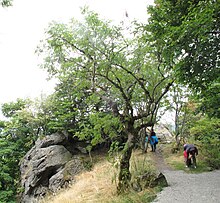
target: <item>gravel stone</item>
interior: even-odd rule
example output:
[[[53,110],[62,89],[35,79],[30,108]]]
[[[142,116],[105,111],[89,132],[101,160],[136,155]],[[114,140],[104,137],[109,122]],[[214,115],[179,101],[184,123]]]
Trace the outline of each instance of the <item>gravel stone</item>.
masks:
[[[170,171],[162,171],[167,179],[169,186],[163,189],[158,195],[154,202],[161,203],[216,203],[220,203],[220,171],[215,171],[198,174],[188,174],[183,171]]]

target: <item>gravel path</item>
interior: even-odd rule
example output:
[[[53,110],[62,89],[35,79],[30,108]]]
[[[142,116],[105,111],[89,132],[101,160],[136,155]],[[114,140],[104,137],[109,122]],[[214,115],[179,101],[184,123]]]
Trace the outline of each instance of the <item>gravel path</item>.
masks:
[[[189,174],[183,171],[177,171],[173,170],[165,164],[160,151],[153,155],[154,159],[158,166],[160,171],[164,174],[168,182],[169,186],[164,188],[158,195],[154,202],[157,203],[220,203],[220,170],[209,172],[202,173],[198,174]]]

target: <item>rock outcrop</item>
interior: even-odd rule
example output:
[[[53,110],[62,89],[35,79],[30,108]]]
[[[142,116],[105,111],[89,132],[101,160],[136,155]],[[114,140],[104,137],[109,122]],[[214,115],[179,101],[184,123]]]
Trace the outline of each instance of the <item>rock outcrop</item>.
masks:
[[[168,185],[167,179],[166,178],[163,173],[159,172],[154,174],[154,173],[147,172],[141,175],[140,175],[134,179],[132,183],[132,187],[134,190],[139,192],[145,189],[150,187],[152,188],[158,186],[163,187],[167,187]]]
[[[83,165],[80,158],[75,155],[69,150],[65,146],[67,139],[64,134],[60,133],[55,133],[42,139],[38,139],[35,145],[25,156],[22,161],[20,166],[21,176],[21,183],[24,190],[22,198],[22,203],[31,203],[36,202],[38,198],[44,196],[48,192],[56,192],[60,188],[65,186],[68,182],[72,180],[75,175],[83,170]]]

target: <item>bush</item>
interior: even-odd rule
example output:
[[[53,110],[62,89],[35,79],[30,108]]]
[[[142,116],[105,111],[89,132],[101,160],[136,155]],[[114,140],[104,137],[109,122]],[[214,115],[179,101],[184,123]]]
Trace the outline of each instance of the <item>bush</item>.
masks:
[[[213,137],[207,137],[203,140],[202,141],[202,146],[201,150],[203,157],[204,160],[208,165],[209,166],[214,169],[220,169],[220,144],[219,137],[217,136]]]
[[[201,152],[203,159],[207,164],[207,165],[213,169],[219,169],[220,167],[220,152],[219,154],[220,148],[220,119],[215,119],[203,118],[196,122],[192,128],[190,130],[190,134],[195,137],[194,138],[200,147],[199,146],[199,151]]]
[[[15,201],[16,203],[15,198],[13,198],[15,195],[13,191],[11,190],[7,190],[9,191],[3,190],[5,191],[0,191],[0,202],[2,203],[6,202],[4,203],[8,202],[6,203],[15,203]]]

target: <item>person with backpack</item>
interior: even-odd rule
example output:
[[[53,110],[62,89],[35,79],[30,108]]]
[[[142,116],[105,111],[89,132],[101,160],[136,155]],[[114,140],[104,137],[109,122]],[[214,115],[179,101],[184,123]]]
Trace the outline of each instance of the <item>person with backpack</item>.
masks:
[[[150,143],[152,150],[152,152],[155,152],[156,151],[156,147],[158,143],[158,139],[156,135],[156,134],[152,128],[152,130],[150,136]]]

